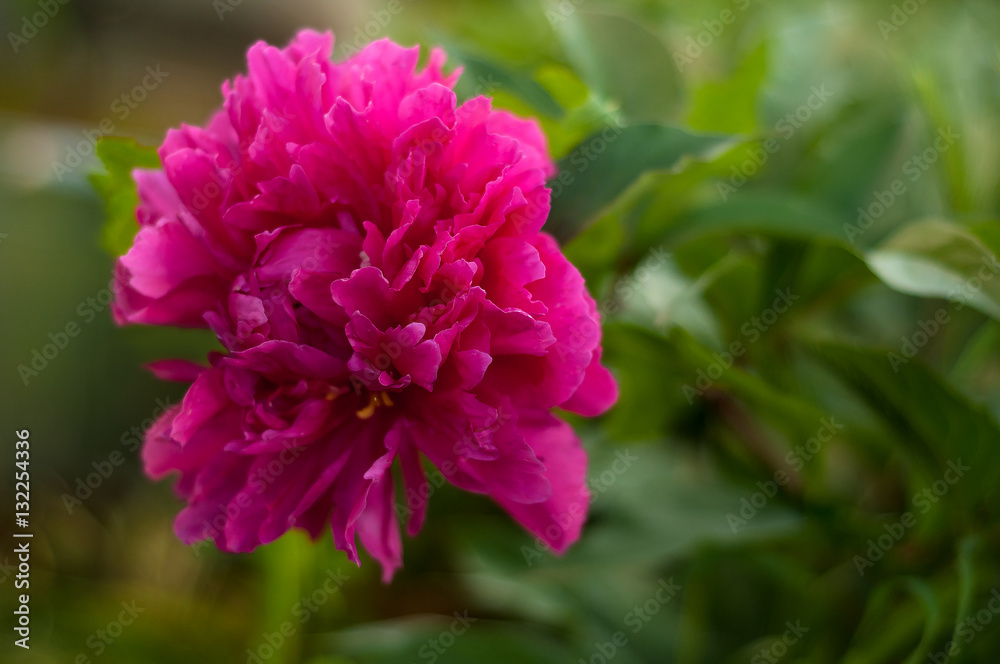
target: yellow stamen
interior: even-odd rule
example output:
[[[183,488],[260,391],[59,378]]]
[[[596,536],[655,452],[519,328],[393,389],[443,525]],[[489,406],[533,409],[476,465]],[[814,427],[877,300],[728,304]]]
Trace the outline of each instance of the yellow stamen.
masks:
[[[357,418],[365,420],[371,418],[374,414],[377,406],[379,405],[376,395],[372,394],[368,405],[363,409],[356,411]]]
[[[368,419],[373,416],[377,408],[383,406],[391,407],[395,404],[387,392],[374,392],[370,394],[368,403],[363,409],[356,411],[357,417],[361,419]]]

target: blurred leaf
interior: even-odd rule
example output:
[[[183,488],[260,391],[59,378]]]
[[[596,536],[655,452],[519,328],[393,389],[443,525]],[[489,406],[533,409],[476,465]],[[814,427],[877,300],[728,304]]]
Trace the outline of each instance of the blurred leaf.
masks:
[[[977,223],[968,227],[968,231],[973,234],[976,238],[996,256],[1000,256],[1000,221],[990,221],[988,222]]]
[[[562,242],[566,242],[582,230],[643,174],[656,170],[672,170],[678,168],[685,159],[708,159],[731,140],[728,136],[693,134],[678,128],[656,125],[643,125],[631,127],[617,127],[612,125],[591,135],[566,157],[559,162],[560,173],[553,180],[553,208],[545,229]]]
[[[891,661],[900,661],[900,657],[907,652],[906,664],[915,664],[926,661],[929,650],[942,625],[942,614],[952,609],[952,588],[946,586],[944,594],[925,580],[917,577],[895,577],[881,583],[870,595],[854,646],[841,660],[846,664],[880,664]],[[906,599],[900,599],[900,591],[904,591]]]
[[[691,406],[680,390],[685,378],[686,364],[664,341],[663,337],[637,325],[617,323],[605,324],[605,356],[608,365],[615,369],[619,380],[622,397],[617,405],[607,416],[607,429],[612,438],[620,440],[641,439],[661,435],[666,424]]]
[[[904,111],[895,100],[873,99],[857,108],[847,108],[821,139],[822,160],[811,160],[812,167],[805,173],[808,190],[817,198],[838,211],[856,218],[858,206],[871,206],[874,191],[887,189],[892,181],[901,176],[903,164],[899,164],[904,124]],[[893,200],[893,212],[902,212],[903,203]],[[875,222],[879,224],[888,220],[887,215]]]
[[[90,178],[92,183],[106,204],[107,218],[102,233],[102,245],[113,256],[119,256],[127,252],[139,227],[135,214],[138,201],[136,186],[132,178],[132,171],[136,168],[160,168],[160,161],[155,148],[142,146],[132,139],[104,136],[97,142],[96,153],[106,169],[106,173],[91,173]]]
[[[440,616],[423,616],[368,624],[340,631],[329,638],[337,653],[355,658],[359,663],[397,664],[410,664],[418,659],[445,664],[463,664],[470,662],[485,664],[507,664],[514,661],[525,664],[547,664],[551,662],[571,661],[569,651],[533,624],[487,621],[468,610],[458,610],[458,614],[472,619],[468,625],[459,622],[454,615]]]
[[[780,498],[775,498],[748,518],[746,511],[740,516],[742,501],[758,490],[728,481],[694,456],[649,445],[637,445],[626,450],[638,460],[595,501],[594,512],[606,517],[588,528],[585,538],[561,559],[550,560],[547,566],[565,570],[578,566],[589,568],[612,564],[657,567],[688,554],[705,544],[743,545],[756,538],[764,538],[796,531],[802,524],[802,517]],[[594,460],[597,467],[611,467],[614,457],[606,461]]]
[[[491,61],[510,63],[517,66],[558,57],[559,50],[541,4],[536,0],[450,0],[446,2],[403,2],[408,20],[393,21],[392,30],[414,30],[423,37],[422,41],[450,46],[455,43],[488,56]]]
[[[1000,347],[1000,322],[988,318],[972,336],[966,339],[948,374],[951,384],[970,398],[981,400],[989,406],[995,417],[1000,411],[1000,356],[997,352]]]
[[[772,305],[775,293],[786,288],[790,290],[803,263],[809,247],[808,243],[796,240],[777,240],[771,244],[767,252],[762,279],[759,300],[755,309],[759,311],[765,310]]]
[[[932,586],[924,580],[917,577],[908,577],[903,583],[917,599],[924,611],[924,623],[919,642],[906,660],[906,664],[917,664],[924,661],[932,643],[938,632],[942,619],[942,608]]]
[[[994,498],[1000,482],[1000,426],[984,408],[971,402],[948,386],[921,363],[901,357],[898,361],[883,352],[828,343],[815,346],[816,352],[883,417],[898,434],[897,442],[903,456],[919,463],[922,480],[937,480],[949,467],[949,463],[961,463],[971,468],[951,490],[975,502]],[[974,516],[970,513],[953,513],[952,518],[959,521]]]
[[[995,318],[1000,318],[1000,279],[997,274],[1000,268],[997,256],[972,232],[955,224],[937,220],[928,220],[906,226],[877,249],[869,254],[867,260],[873,271],[888,285],[902,292],[918,296],[946,298],[954,302],[966,303]]]
[[[589,91],[586,86],[569,67],[556,63],[549,63],[541,67],[536,73],[536,79],[551,95],[561,107],[574,108],[581,106],[588,101]]]
[[[785,193],[780,194],[747,192],[732,197],[726,201],[696,209],[680,217],[666,232],[673,242],[686,241],[698,236],[712,234],[762,234],[772,236],[842,243],[844,239],[842,225],[844,220],[815,200]]]
[[[979,550],[983,539],[978,535],[965,537],[958,545],[958,554],[956,562],[958,577],[958,602],[952,634],[952,640],[958,643],[960,625],[972,614],[972,602],[975,595],[977,572],[975,564],[975,557]]]
[[[564,253],[570,261],[582,274],[595,297],[599,299],[602,294],[601,288],[604,278],[611,278],[618,267],[624,241],[624,230],[621,218],[612,210],[566,244],[563,248]],[[604,314],[611,313],[611,307],[608,302],[598,302],[599,308]]]
[[[601,97],[620,109],[625,118],[634,123],[665,122],[674,119],[682,101],[682,82],[670,52],[659,37],[632,19],[616,14],[576,9],[575,11],[563,12],[551,18],[569,59],[586,83]]]
[[[448,51],[461,62],[464,68],[463,74],[455,90],[460,97],[466,99],[480,95],[491,96],[498,90],[503,90],[518,97],[539,112],[552,118],[559,119],[564,115],[564,110],[549,93],[549,92],[529,75],[463,52],[451,46]]]
[[[721,372],[719,378],[711,382],[715,388],[725,389],[752,404],[759,415],[771,417],[774,424],[794,427],[796,432],[812,434],[822,418],[828,415],[813,404],[807,401],[798,393],[788,393],[780,390],[756,374],[741,368],[734,363],[730,367],[720,354],[704,346],[685,330],[674,327],[668,335],[669,342],[692,369],[706,372],[711,367],[718,367]],[[690,374],[690,386],[696,386],[697,375]]]
[[[730,77],[720,80],[707,82],[694,91],[692,108],[688,115],[688,123],[692,129],[700,131],[710,131],[751,134],[758,129],[757,110],[757,98],[762,83],[767,72],[768,54],[766,43],[759,46],[742,61]]]
[[[751,404],[757,413],[777,426],[790,430],[798,437],[802,434],[812,435],[821,419],[829,415],[797,394],[792,394],[779,390],[757,375],[726,361],[723,355],[705,346],[683,328],[673,327],[664,335],[634,324],[618,322],[606,326],[606,354],[609,365],[620,371],[622,396],[619,406],[608,415],[608,432],[619,439],[634,439],[656,433],[662,425],[676,419],[713,390],[727,391]],[[718,374],[706,389],[700,387],[710,370]]]

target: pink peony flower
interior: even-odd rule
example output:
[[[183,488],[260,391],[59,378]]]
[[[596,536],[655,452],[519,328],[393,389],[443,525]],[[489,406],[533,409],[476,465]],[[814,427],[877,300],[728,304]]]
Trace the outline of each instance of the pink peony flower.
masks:
[[[458,105],[452,87],[459,74],[443,74],[443,53],[434,50],[425,69],[417,71],[418,52],[381,39],[344,63],[332,63],[333,35],[302,31],[285,50],[258,43],[248,53],[249,73],[223,85],[224,106],[204,128],[171,129],[159,151],[163,170],[134,172],[140,198],[135,244],[118,262],[119,295],[113,310],[118,323],[211,327],[228,352],[211,356],[208,368],[176,360],[153,365],[160,377],[193,382],[184,399],[150,428],[142,454],[147,472],[155,479],[179,470],[177,491],[188,503],[176,520],[176,532],[187,544],[210,538],[225,551],[249,551],[297,526],[318,538],[330,525],[337,546],[358,562],[355,534],[382,565],[386,581],[402,563],[398,516],[406,516],[410,535],[421,529],[429,493],[421,453],[458,487],[491,496],[523,526],[561,553],[577,538],[587,513],[586,457],[573,430],[550,412],[556,407],[594,417],[616,401],[618,388],[601,362],[599,318],[579,273],[541,229],[550,208],[545,179],[555,172],[539,125],[493,108],[483,96]],[[398,503],[391,468],[398,459],[405,488]]]

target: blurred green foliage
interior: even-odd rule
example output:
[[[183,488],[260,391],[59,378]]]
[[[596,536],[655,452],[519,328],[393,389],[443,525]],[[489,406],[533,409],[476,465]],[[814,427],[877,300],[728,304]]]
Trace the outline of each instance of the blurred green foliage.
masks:
[[[409,1],[382,31],[400,41],[444,45],[465,69],[460,94],[490,93],[497,104],[540,119],[561,166],[550,226],[587,279],[605,321],[605,357],[621,382],[621,403],[600,421],[573,420],[591,454],[592,515],[580,542],[562,559],[550,556],[485,499],[436,488],[425,532],[406,543],[405,569],[386,587],[370,559],[357,571],[326,540],[314,545],[294,533],[248,557],[180,546],[169,525],[177,506],[168,487],[143,480],[134,454],[69,514],[63,498],[153,413],[157,399],[178,399],[182,386],[162,385],[140,372],[139,363],[167,355],[196,355],[205,339],[156,330],[113,330],[105,311],[90,324],[76,307],[106,288],[110,263],[97,249],[101,205],[80,186],[0,190],[0,204],[13,225],[0,245],[3,311],[12,312],[3,349],[5,430],[30,426],[37,451],[33,647],[29,661],[176,662],[305,662],[312,664],[423,662],[757,663],[995,662],[1000,654],[1000,530],[1000,320],[1000,7],[991,2],[808,2],[599,0]],[[80,338],[26,386],[14,370],[64,322],[87,321]],[[88,640],[134,598],[146,611],[98,656]],[[361,27],[386,7],[375,0],[355,14]],[[120,249],[129,229],[115,222],[104,239]],[[5,576],[0,605],[7,612],[15,593]],[[96,181],[112,185],[123,173],[114,166]],[[110,202],[111,219],[121,220],[125,199]],[[341,572],[347,579],[331,593],[327,580]]]

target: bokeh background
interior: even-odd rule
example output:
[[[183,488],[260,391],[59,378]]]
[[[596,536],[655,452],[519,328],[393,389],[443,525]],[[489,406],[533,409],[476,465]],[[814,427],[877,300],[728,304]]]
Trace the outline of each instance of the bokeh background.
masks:
[[[622,0],[339,0],[4,0],[0,7],[0,459],[3,505],[11,517],[0,516],[0,662],[559,663],[996,662],[1000,656],[1000,531],[997,527],[1000,473],[1000,263],[1000,6],[982,1]],[[337,32],[337,58],[376,37],[445,47],[465,71],[459,94],[493,96],[497,105],[539,117],[570,181],[560,186],[550,226],[584,274],[604,316],[606,357],[623,389],[617,409],[597,421],[573,420],[591,454],[592,515],[580,542],[562,559],[549,555],[485,498],[435,487],[425,531],[405,544],[405,568],[386,586],[371,558],[357,569],[325,539],[315,544],[296,532],[248,556],[179,544],[170,525],[179,505],[168,484],[144,479],[136,451],[141,432],[184,387],[156,381],[140,365],[163,356],[198,356],[212,341],[192,332],[114,328],[106,309],[115,232],[103,231],[106,209],[87,176],[102,169],[88,147],[99,134],[125,135],[155,146],[170,126],[203,122],[220,101],[219,84],[244,68],[245,50],[258,38],[282,45],[303,25]],[[32,514],[31,651],[14,648],[14,430],[31,430]],[[61,346],[53,358],[35,359],[48,343]]]

